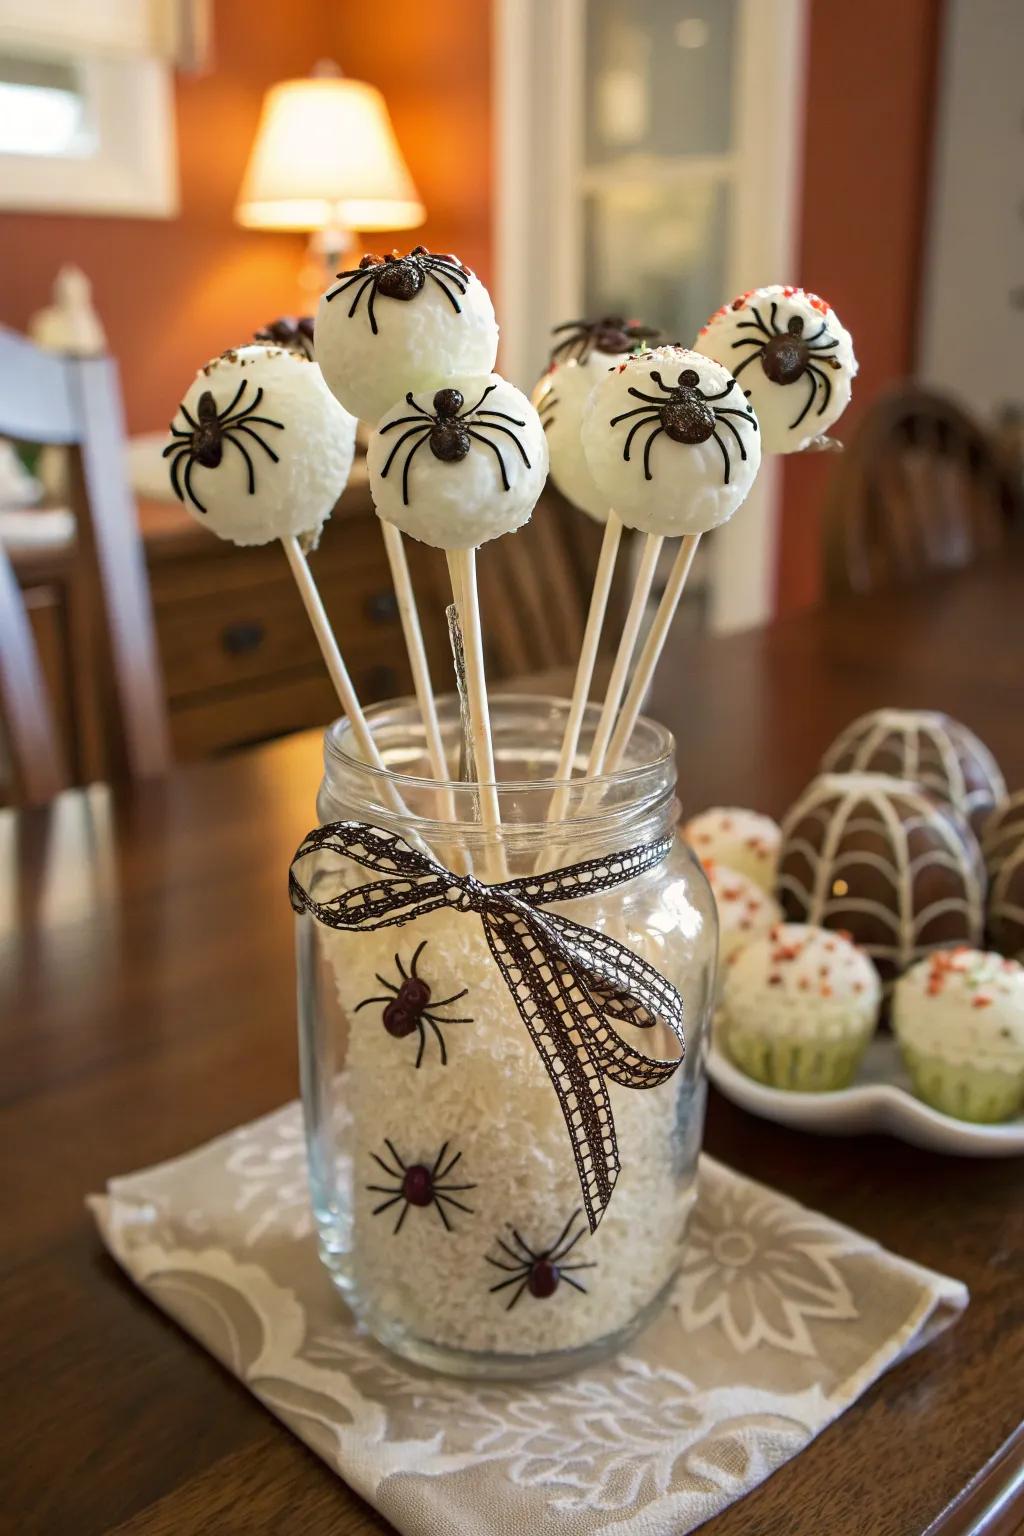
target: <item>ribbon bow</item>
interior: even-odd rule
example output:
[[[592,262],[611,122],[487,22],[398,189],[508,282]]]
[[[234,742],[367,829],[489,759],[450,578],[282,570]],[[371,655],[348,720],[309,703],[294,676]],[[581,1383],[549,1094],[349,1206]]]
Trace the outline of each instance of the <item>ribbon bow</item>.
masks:
[[[399,925],[444,908],[479,916],[492,954],[555,1089],[569,1133],[590,1228],[595,1231],[612,1195],[620,1164],[606,1078],[629,1088],[647,1089],[665,1082],[679,1067],[684,1052],[683,1003],[679,993],[654,968],[615,939],[540,908],[540,904],[570,900],[612,889],[661,864],[673,844],[669,838],[537,876],[488,886],[471,875],[457,875],[392,833],[358,821],[339,821],[311,831],[296,852],[288,878],[292,907],[337,930],[368,931]],[[300,883],[294,867],[308,855],[330,851],[384,877],[319,901]],[[643,1054],[619,1034],[618,1022],[647,1030],[660,1022],[670,1028],[681,1046],[678,1058],[666,1061]]]

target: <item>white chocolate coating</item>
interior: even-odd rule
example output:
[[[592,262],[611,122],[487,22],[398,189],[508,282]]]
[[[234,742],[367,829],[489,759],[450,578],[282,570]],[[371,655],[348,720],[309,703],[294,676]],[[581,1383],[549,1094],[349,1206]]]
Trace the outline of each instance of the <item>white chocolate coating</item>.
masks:
[[[522,527],[529,519],[543,487],[548,468],[548,447],[538,414],[522,392],[496,374],[480,376],[455,376],[427,391],[401,398],[388,410],[370,439],[367,458],[372,498],[379,517],[419,540],[441,549],[471,548]],[[432,445],[452,427],[463,435],[464,456],[448,461],[437,456]],[[437,399],[454,391],[464,396],[457,418],[440,414]]]
[[[298,351],[253,344],[227,352],[200,368],[172,423],[172,438],[165,452],[173,488],[189,512],[210,531],[239,545],[260,545],[282,537],[318,534],[347,483],[354,455],[356,421],[329,392],[316,365]],[[213,412],[220,420],[211,435],[219,438],[219,462],[207,467],[194,457],[196,432]]]
[[[455,375],[486,375],[493,369],[497,354],[498,328],[489,293],[472,272],[453,257],[424,252],[418,262],[419,248],[401,261],[412,265],[410,287],[421,284],[411,299],[394,298],[376,288],[374,277],[385,272],[385,264],[341,274],[320,299],[315,328],[315,354],[330,389],[349,411],[372,426],[408,390],[423,391]]]
[[[899,1044],[924,1055],[936,1056],[953,1065],[965,1065],[982,1069],[1018,1070],[1024,1078],[1024,966],[1001,955],[965,948],[934,952],[910,969],[896,984],[893,997],[892,1022]]]
[[[766,893],[771,894],[774,890],[781,834],[778,824],[769,817],[740,807],[713,807],[690,819],[683,828],[683,836],[703,862],[710,860],[736,871],[753,881]]]
[[[729,1023],[790,1039],[810,1041],[841,1040],[850,1035],[872,1030],[877,1022],[882,994],[880,978],[869,959],[850,941],[838,933],[804,924],[784,924],[742,949],[725,978],[724,1009]]]
[[[782,921],[781,910],[773,897],[747,876],[712,859],[702,860],[715,899],[718,916],[719,947],[718,991],[724,986],[725,975],[742,950],[754,940],[767,934]]]
[[[760,434],[754,414],[726,368],[682,347],[665,346],[631,356],[599,380],[585,409],[582,427],[583,452],[594,482],[626,526],[664,536],[703,533],[728,521],[748,494],[761,460]]]
[[[611,354],[595,351],[583,360],[573,359],[552,365],[535,386],[531,398],[541,417],[549,447],[551,477],[558,489],[574,506],[599,522],[606,523],[609,510],[608,498],[595,483],[584,454],[581,434],[583,415],[593,388],[610,369],[625,361],[629,354]]]
[[[848,405],[858,367],[850,335],[828,303],[816,295],[794,286],[768,285],[742,295],[719,309],[699,332],[695,349],[732,370],[754,407],[762,432],[762,447],[764,452],[795,453],[828,431]],[[787,378],[788,382],[774,382],[766,368]]]

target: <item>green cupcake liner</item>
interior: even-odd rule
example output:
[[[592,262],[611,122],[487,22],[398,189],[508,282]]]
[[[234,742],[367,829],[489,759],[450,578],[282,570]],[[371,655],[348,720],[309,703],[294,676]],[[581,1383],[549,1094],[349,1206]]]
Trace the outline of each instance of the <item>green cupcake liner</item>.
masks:
[[[853,1079],[871,1037],[872,1031],[839,1041],[812,1041],[770,1036],[758,1031],[727,1026],[724,1033],[725,1049],[735,1065],[751,1077],[769,1086],[782,1089],[807,1092],[834,1091],[848,1086]]]
[[[1003,1070],[950,1063],[939,1057],[920,1052],[901,1043],[901,1052],[916,1094],[929,1105],[954,1118],[975,1123],[996,1123],[1012,1118],[1024,1108],[1024,1068]]]

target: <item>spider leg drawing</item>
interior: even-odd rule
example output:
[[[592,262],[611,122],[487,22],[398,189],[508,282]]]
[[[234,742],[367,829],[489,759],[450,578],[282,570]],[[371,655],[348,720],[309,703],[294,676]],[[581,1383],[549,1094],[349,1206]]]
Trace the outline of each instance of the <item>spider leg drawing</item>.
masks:
[[[576,1272],[597,1267],[596,1261],[564,1263],[567,1258],[588,1230],[584,1224],[574,1235],[570,1235],[572,1228],[583,1212],[575,1210],[552,1245],[544,1250],[534,1251],[517,1230],[510,1225],[508,1229],[515,1248],[498,1236],[495,1241],[500,1251],[509,1262],[486,1255],[486,1262],[509,1276],[489,1288],[491,1294],[499,1293],[513,1286],[517,1287],[506,1305],[506,1312],[513,1309],[526,1289],[537,1299],[545,1299],[553,1294],[562,1280],[582,1294],[587,1294],[587,1288],[573,1277]]]
[[[375,1152],[369,1154],[388,1177],[398,1182],[394,1185],[367,1184],[367,1192],[384,1194],[388,1197],[373,1208],[371,1214],[376,1216],[398,1204],[402,1205],[392,1235],[398,1235],[411,1207],[425,1208],[433,1204],[446,1231],[453,1231],[445,1206],[473,1215],[473,1209],[454,1196],[478,1187],[475,1183],[450,1183],[447,1179],[461,1159],[462,1152],[455,1153],[448,1162],[444,1162],[450,1143],[445,1140],[432,1164],[406,1164],[391,1140],[385,1137],[384,1144],[397,1167],[393,1167]]]

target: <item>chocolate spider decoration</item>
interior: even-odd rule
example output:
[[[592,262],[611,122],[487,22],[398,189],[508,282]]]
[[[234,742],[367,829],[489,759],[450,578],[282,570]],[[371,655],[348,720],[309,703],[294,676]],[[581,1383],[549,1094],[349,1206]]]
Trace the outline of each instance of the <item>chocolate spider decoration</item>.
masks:
[[[394,1038],[403,1039],[419,1030],[419,1047],[415,1064],[417,1069],[421,1066],[426,1046],[425,1023],[430,1026],[439,1043],[442,1067],[448,1064],[446,1045],[440,1026],[474,1022],[471,1017],[453,1018],[440,1016],[436,1011],[460,1000],[468,994],[467,988],[441,1000],[433,1001],[431,987],[418,973],[418,961],[428,941],[423,940],[416,949],[407,972],[398,953],[394,958],[401,980],[397,986],[378,973],[375,978],[391,995],[369,997],[358,1004],[353,1012],[374,1004],[384,1003],[382,1022],[386,1031]]]
[[[474,1214],[473,1209],[453,1197],[454,1193],[467,1191],[478,1187],[475,1183],[453,1184],[443,1182],[461,1159],[463,1153],[457,1152],[445,1166],[441,1166],[449,1146],[448,1140],[443,1144],[432,1166],[405,1163],[390,1140],[384,1137],[384,1143],[398,1167],[393,1168],[374,1152],[370,1154],[387,1175],[398,1180],[397,1186],[365,1185],[367,1191],[384,1194],[390,1197],[372,1209],[372,1215],[378,1215],[401,1201],[402,1207],[393,1230],[393,1236],[399,1232],[411,1207],[425,1208],[433,1204],[447,1232],[453,1229],[443,1206],[448,1205],[469,1214]]]
[[[700,386],[699,374],[692,368],[682,370],[675,386],[665,384],[659,372],[651,372],[650,379],[665,393],[660,397],[647,394],[632,386],[627,393],[645,403],[638,408],[618,414],[609,421],[611,426],[633,417],[638,418],[628,431],[623,450],[623,459],[628,462],[633,438],[644,426],[654,424],[654,430],[646,439],[643,456],[645,480],[651,481],[650,455],[653,442],[663,432],[675,442],[696,446],[714,437],[722,454],[724,465],[724,484],[729,484],[731,461],[727,446],[717,429],[720,424],[732,434],[743,460],[748,456],[741,435],[730,418],[739,417],[758,431],[756,419],[749,407],[742,408],[719,406],[715,403],[728,397],[737,386],[734,378],[717,394],[706,396]]]
[[[529,1247],[515,1228],[508,1227],[518,1252],[500,1238],[496,1238],[499,1249],[514,1262],[510,1264],[486,1255],[486,1261],[493,1266],[509,1273],[510,1278],[500,1281],[489,1288],[492,1295],[513,1285],[517,1287],[505,1309],[510,1312],[526,1289],[535,1299],[546,1299],[554,1294],[562,1280],[583,1294],[587,1294],[586,1287],[573,1278],[572,1272],[597,1267],[595,1262],[578,1262],[567,1265],[563,1262],[586,1232],[586,1223],[574,1235],[570,1236],[571,1227],[584,1213],[578,1208],[570,1217],[556,1240],[549,1248],[536,1252]]]
[[[609,355],[618,355],[633,351],[660,335],[658,329],[646,326],[636,320],[629,320],[619,316],[607,316],[596,320],[579,319],[565,322],[553,328],[552,335],[556,337],[566,333],[553,347],[550,354],[551,362],[586,361],[594,351]]]
[[[264,344],[298,352],[311,359],[314,355],[314,318],[310,316],[295,317],[285,316],[277,319],[254,333],[254,340]]]
[[[554,423],[556,410],[560,403],[559,398],[552,387],[543,397],[536,407],[543,431],[547,432],[548,428]]]
[[[198,401],[196,420],[182,403],[179,408],[187,424],[187,431],[170,424],[170,431],[175,441],[163,448],[163,458],[173,455],[170,466],[171,484],[178,499],[184,501],[186,495],[200,512],[205,514],[207,510],[192,489],[191,478],[195,465],[210,469],[217,468],[222,462],[225,443],[231,443],[238,451],[246,463],[249,495],[255,493],[255,470],[252,458],[239,434],[245,434],[256,442],[276,464],[280,458],[254,428],[254,424],[284,430],[283,422],[255,414],[263,396],[263,387],[258,387],[254,398],[249,405],[235,413],[235,408],[242,400],[250,381],[243,379],[229,405],[219,413],[213,392],[204,390]],[[185,464],[183,489],[179,474],[183,460]]]
[[[788,321],[784,332],[777,325],[778,302],[772,302],[767,326],[756,306],[750,308],[751,320],[738,322],[737,329],[749,328],[758,334],[735,341],[732,348],[747,346],[754,348],[733,372],[736,379],[748,365],[759,358],[765,375],[774,384],[789,386],[806,376],[810,384],[810,392],[803,408],[788,428],[793,430],[802,423],[814,402],[820,385],[824,386],[817,414],[823,415],[832,394],[831,382],[822,365],[834,370],[842,367],[838,359],[824,355],[839,346],[838,339],[831,336],[825,322],[809,337],[804,337],[804,318],[794,314]]]
[[[342,281],[325,296],[328,303],[352,288],[354,293],[348,312],[349,319],[354,316],[364,294],[368,292],[367,309],[372,335],[379,334],[374,305],[378,296],[404,302],[414,300],[429,280],[439,287],[457,314],[462,312],[459,298],[465,295],[471,273],[455,255],[431,253],[424,246],[416,246],[406,257],[394,252],[382,256],[374,254],[364,255],[357,268],[335,274]]]
[[[418,439],[407,452],[402,471],[402,499],[404,505],[409,506],[408,483],[410,463],[423,444],[428,444],[433,456],[446,463],[458,462],[468,457],[474,439],[490,448],[497,458],[503,489],[509,491],[510,485],[500,445],[484,434],[488,432],[500,433],[512,439],[527,469],[531,467],[524,445],[514,431],[503,422],[524,428],[525,421],[500,411],[486,409],[483,403],[497,386],[493,383],[485,388],[480,398],[473,406],[465,407],[464,396],[459,390],[450,388],[439,389],[433,396],[433,415],[416,403],[411,392],[406,392],[405,401],[416,414],[394,419],[379,429],[382,436],[398,427],[412,423],[411,428],[397,439],[381,471],[381,479],[386,478],[402,445],[412,437]]]

